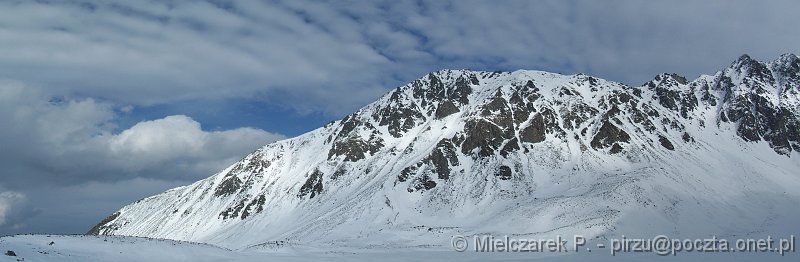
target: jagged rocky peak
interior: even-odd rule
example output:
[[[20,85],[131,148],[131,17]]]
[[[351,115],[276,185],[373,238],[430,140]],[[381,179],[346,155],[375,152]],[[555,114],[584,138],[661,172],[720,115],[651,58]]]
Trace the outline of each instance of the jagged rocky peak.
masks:
[[[407,85],[396,89],[388,95],[388,99],[384,99],[383,107],[377,110],[373,116],[380,126],[388,126],[388,130],[393,137],[400,137],[404,133],[424,120],[427,116],[434,115],[440,119],[459,111],[459,106],[469,103],[469,96],[472,92],[472,85],[479,85],[476,75],[466,70],[442,70],[430,74]]]
[[[798,75],[800,71],[800,60],[795,54],[784,54],[772,62],[766,63],[756,60],[745,54],[731,64],[729,67],[718,74],[719,79],[734,87],[734,91],[741,88],[753,89],[757,92],[765,92],[778,93],[784,90],[796,90],[797,82],[800,78]],[[788,84],[790,88],[786,88]]]
[[[743,55],[732,67],[738,70],[741,82],[746,83],[749,88],[754,89],[758,92],[766,92],[775,89],[775,80],[772,73],[766,64],[753,59],[746,55]]]
[[[477,77],[474,73],[467,70],[441,70],[434,73],[430,73],[424,78],[416,81],[412,83],[413,97],[420,99],[424,107],[428,102],[439,101],[446,101],[457,102],[463,104],[469,104],[468,95],[472,93],[472,89],[471,85],[478,85],[479,81]]]
[[[773,141],[774,134],[795,133],[791,128],[795,110],[782,110],[769,99],[749,94],[766,94],[775,89],[776,82],[773,75],[786,76],[782,78],[792,82],[797,70],[793,69],[797,59],[795,55],[785,55],[768,65],[743,55],[715,77],[713,81],[689,81],[684,77],[674,73],[658,75],[642,87],[630,87],[581,74],[570,76],[531,71],[503,72],[487,72],[464,70],[442,70],[433,72],[396,89],[374,104],[342,120],[339,133],[331,135],[332,146],[328,155],[329,161],[341,155],[344,161],[359,161],[383,149],[386,145],[383,130],[394,138],[403,138],[413,128],[429,125],[431,121],[441,121],[457,113],[463,121],[463,129],[446,138],[449,144],[463,154],[481,158],[498,154],[505,156],[517,150],[527,150],[526,145],[544,142],[547,137],[588,145],[597,150],[608,149],[611,154],[621,153],[630,139],[629,134],[644,131],[655,138],[646,140],[674,151],[672,140],[693,141],[692,135],[684,132],[685,121],[700,118],[698,124],[704,126],[703,113],[698,108],[716,107],[718,102],[722,101],[719,122],[736,123],[739,136],[746,141],[768,141],[776,146],[776,152],[786,154],[792,150],[793,135]],[[671,139],[660,133],[666,130],[675,130],[682,135]],[[676,113],[659,115],[660,108]],[[645,95],[650,97],[643,97],[643,88],[649,90]],[[774,117],[778,112],[787,115]]]
[[[768,65],[773,71],[774,76],[781,91],[790,93],[795,95],[800,93],[800,58],[793,54],[784,54]]]
[[[778,57],[777,59],[770,63],[770,67],[784,73],[792,72],[793,74],[797,74],[800,69],[800,57],[794,54],[790,53],[786,53]]]
[[[800,150],[800,131],[797,89],[798,82],[797,73],[797,56],[790,54],[785,54],[768,64],[757,61],[746,55],[739,58],[729,67],[716,75],[715,84],[721,92],[721,103],[718,115],[718,122],[727,122],[735,124],[736,132],[739,137],[748,142],[766,141],[779,154],[788,155],[792,152]]]
[[[658,75],[652,80],[646,83],[645,86],[652,89],[661,87],[662,88],[669,88],[687,84],[686,78],[675,73],[664,73]]]

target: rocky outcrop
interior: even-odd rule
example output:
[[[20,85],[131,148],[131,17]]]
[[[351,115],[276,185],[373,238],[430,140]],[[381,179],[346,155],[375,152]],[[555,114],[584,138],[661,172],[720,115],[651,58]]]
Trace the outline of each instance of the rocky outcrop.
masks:
[[[460,111],[456,105],[453,102],[449,101],[442,101],[444,102],[440,102],[435,112],[435,118],[437,119],[441,119],[448,116],[458,112]]]
[[[231,195],[237,193],[240,189],[242,185],[242,181],[232,173],[228,175],[230,176],[225,177],[221,183],[217,187],[214,193],[214,195],[218,197]]]
[[[604,121],[601,125],[591,142],[591,146],[596,149],[600,149],[611,148],[609,152],[612,154],[619,153],[622,149],[622,143],[626,143],[630,142],[630,137],[627,133],[608,121]]]
[[[317,169],[309,175],[306,181],[301,187],[297,196],[298,198],[302,198],[308,195],[311,199],[323,192],[323,173]]]
[[[115,212],[107,217],[101,221],[87,232],[87,235],[99,235],[105,233],[105,231],[109,230],[113,230],[117,228],[118,227],[113,224],[109,223],[115,220],[116,220],[118,216],[119,218],[120,212]]]

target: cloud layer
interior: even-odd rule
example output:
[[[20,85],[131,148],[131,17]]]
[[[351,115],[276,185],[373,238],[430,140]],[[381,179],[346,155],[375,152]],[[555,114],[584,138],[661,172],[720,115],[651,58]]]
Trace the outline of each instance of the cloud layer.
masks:
[[[252,128],[212,131],[203,130],[198,122],[187,116],[177,115],[139,123],[118,133],[113,132],[115,119],[125,112],[109,104],[88,98],[79,100],[49,99],[36,89],[18,82],[0,81],[0,122],[4,123],[4,128],[0,129],[0,164],[3,168],[0,186],[0,228],[10,230],[33,218],[20,215],[55,215],[53,208],[65,210],[94,207],[96,211],[83,214],[85,221],[90,217],[98,217],[103,203],[111,202],[116,206],[179,184],[199,180],[220,170],[260,146],[284,138],[284,136]],[[97,190],[97,183],[124,188],[109,192],[113,194],[105,196]],[[75,201],[78,196],[84,196],[84,201]],[[10,223],[11,218],[18,218],[14,223]]]
[[[0,53],[0,75],[45,87],[63,95],[91,96],[121,104],[144,106],[194,99],[256,98],[303,112],[319,111],[334,115],[346,114],[372,100],[390,88],[433,70],[442,68],[509,69],[538,69],[568,73],[588,73],[633,85],[643,83],[661,71],[672,71],[692,77],[704,73],[712,73],[744,52],[768,61],[782,53],[799,51],[796,44],[800,39],[791,20],[800,6],[797,1],[771,1],[768,5],[755,1],[605,1],[505,1],[501,4],[484,1],[372,1],[368,2],[166,1],[112,3],[85,1],[8,1],[0,4],[7,13],[0,18],[0,48],[12,51]]]
[[[61,93],[96,96],[121,104],[150,105],[186,99],[219,99],[271,94],[284,94],[295,98],[306,97],[288,105],[301,110],[312,109],[333,110],[337,105],[322,105],[325,97],[336,96],[342,105],[362,102],[383,92],[376,68],[382,68],[389,61],[365,43],[346,39],[306,22],[303,17],[277,4],[265,5],[245,0],[234,9],[203,1],[129,3],[45,2],[20,1],[0,3],[0,8],[8,11],[0,20],[0,38],[9,39],[0,45],[5,50],[15,51],[0,53],[0,68],[5,76],[44,86],[58,86]],[[339,91],[349,91],[350,96],[339,96]],[[356,74],[363,77],[342,77]]]
[[[11,211],[12,206],[20,202],[26,198],[22,194],[14,192],[0,192],[0,226],[3,226],[6,222],[6,218],[7,214]]]
[[[29,178],[9,180],[3,184],[17,186],[34,181],[41,183],[82,181],[85,176],[92,179],[113,180],[135,177],[149,177],[175,179],[193,179],[205,177],[262,145],[284,138],[285,136],[247,127],[221,131],[206,131],[201,129],[200,123],[186,116],[177,115],[155,120],[141,122],[116,134],[111,132],[115,126],[113,121],[119,114],[112,105],[90,99],[49,101],[35,90],[18,83],[0,83],[0,121],[9,125],[0,131],[0,138],[5,150],[0,155],[6,161],[19,164],[10,165]],[[50,179],[42,181],[37,175],[45,176]]]

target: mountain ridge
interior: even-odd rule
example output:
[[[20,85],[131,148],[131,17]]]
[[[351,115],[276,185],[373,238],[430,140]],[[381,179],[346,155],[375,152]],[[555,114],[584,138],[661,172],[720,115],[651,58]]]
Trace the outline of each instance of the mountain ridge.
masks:
[[[800,58],[788,53],[767,64],[744,55],[714,75],[703,75],[691,82],[675,74],[661,74],[637,88],[581,74],[563,75],[539,71],[489,72],[465,70],[439,70],[395,89],[352,114],[300,136],[268,144],[212,177],[129,204],[99,223],[88,234],[144,236],[211,243],[234,248],[257,248],[275,241],[330,244],[353,243],[364,245],[441,246],[451,234],[473,234],[483,232],[512,232],[524,235],[577,232],[597,237],[628,228],[651,230],[644,221],[657,221],[681,234],[691,232],[737,232],[734,228],[754,222],[779,221],[787,216],[771,204],[766,217],[751,213],[724,225],[705,223],[706,229],[682,231],[689,219],[704,209],[706,201],[731,206],[733,211],[719,210],[708,217],[734,216],[742,203],[755,206],[769,202],[798,206],[797,191],[774,195],[761,192],[800,184],[800,178],[790,170],[800,167],[800,99]],[[728,179],[748,181],[733,185],[719,184],[726,171],[732,173]],[[763,195],[764,199],[740,200],[746,192]],[[713,194],[726,195],[730,199],[716,199]],[[648,215],[632,215],[644,209]],[[779,157],[764,158],[768,153]]]

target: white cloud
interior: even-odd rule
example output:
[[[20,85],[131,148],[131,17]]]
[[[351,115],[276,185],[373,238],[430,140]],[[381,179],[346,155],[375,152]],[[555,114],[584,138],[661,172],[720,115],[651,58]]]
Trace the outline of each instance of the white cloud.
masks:
[[[15,192],[0,192],[0,225],[4,225],[6,222],[6,218],[8,214],[12,211],[12,207],[25,199],[25,196],[19,193]]]
[[[201,130],[199,123],[186,116],[180,115],[176,116],[171,116],[161,119],[141,122],[115,136],[110,139],[110,150],[116,154],[147,155],[158,158],[172,157],[178,155],[186,155],[201,152],[209,134]]]
[[[151,166],[169,163],[177,159],[196,159],[197,165],[209,162],[217,163],[223,161],[232,162],[231,157],[237,158],[242,157],[247,150],[284,138],[283,136],[252,128],[239,128],[231,130],[207,132],[201,129],[200,123],[184,115],[175,115],[160,119],[138,123],[132,127],[108,138],[108,145],[111,153],[119,158],[136,164],[132,168],[144,169]],[[221,169],[222,165],[215,168]],[[218,170],[208,170],[212,172]]]
[[[247,127],[228,130],[212,131],[203,130],[198,122],[187,116],[177,115],[138,123],[127,129],[117,133],[113,132],[117,115],[111,104],[90,99],[75,99],[69,98],[49,99],[36,89],[17,82],[3,81],[0,85],[0,121],[6,124],[0,131],[0,144],[4,149],[0,154],[0,163],[4,168],[4,179],[0,184],[22,186],[32,181],[42,180],[38,183],[75,183],[90,180],[117,180],[135,177],[148,177],[169,180],[194,180],[208,176],[239,159],[256,148],[286,137],[282,135]]]

